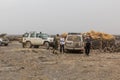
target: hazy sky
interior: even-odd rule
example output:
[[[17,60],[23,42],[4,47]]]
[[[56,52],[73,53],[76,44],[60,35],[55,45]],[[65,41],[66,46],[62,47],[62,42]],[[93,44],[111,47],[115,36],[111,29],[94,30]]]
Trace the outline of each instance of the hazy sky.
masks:
[[[53,34],[65,32],[84,32],[88,31],[93,30],[104,32],[112,34],[120,34],[120,0],[0,0],[0,33],[17,34],[21,34],[27,31],[41,31]]]

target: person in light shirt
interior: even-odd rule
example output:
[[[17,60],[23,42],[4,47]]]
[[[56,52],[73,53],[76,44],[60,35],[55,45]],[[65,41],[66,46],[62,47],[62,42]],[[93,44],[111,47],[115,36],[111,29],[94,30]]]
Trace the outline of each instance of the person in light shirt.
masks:
[[[63,35],[61,35],[60,40],[60,53],[64,53],[64,50],[65,40]]]

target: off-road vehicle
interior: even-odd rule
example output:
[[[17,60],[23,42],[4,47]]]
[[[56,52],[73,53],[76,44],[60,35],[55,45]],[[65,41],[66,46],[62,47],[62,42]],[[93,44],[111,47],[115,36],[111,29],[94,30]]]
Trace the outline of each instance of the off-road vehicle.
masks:
[[[68,34],[65,40],[65,49],[66,51],[75,50],[83,52],[84,50],[84,45],[83,38],[82,34],[78,33],[68,33]]]
[[[38,48],[40,46],[44,46],[45,48],[49,48],[49,47],[53,42],[53,38],[51,38],[48,34],[39,32],[28,32],[23,35],[22,43],[24,48],[29,48],[33,47]]]
[[[6,38],[0,38],[0,45],[8,46],[9,42],[10,41]]]

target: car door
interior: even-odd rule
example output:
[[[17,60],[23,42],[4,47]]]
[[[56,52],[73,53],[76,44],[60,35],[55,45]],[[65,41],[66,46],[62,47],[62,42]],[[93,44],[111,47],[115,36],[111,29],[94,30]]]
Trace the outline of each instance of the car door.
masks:
[[[36,33],[34,32],[32,33],[30,33],[29,41],[30,40],[33,46],[34,45],[36,44]]]
[[[42,42],[42,38],[40,33],[36,33],[36,39],[35,44],[38,45],[42,45],[43,43]]]

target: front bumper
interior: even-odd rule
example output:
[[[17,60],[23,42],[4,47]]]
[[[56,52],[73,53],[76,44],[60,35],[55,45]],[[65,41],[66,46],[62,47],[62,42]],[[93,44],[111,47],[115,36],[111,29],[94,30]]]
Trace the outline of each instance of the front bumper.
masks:
[[[84,50],[84,47],[79,48],[73,47],[65,47],[66,50]]]

